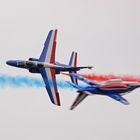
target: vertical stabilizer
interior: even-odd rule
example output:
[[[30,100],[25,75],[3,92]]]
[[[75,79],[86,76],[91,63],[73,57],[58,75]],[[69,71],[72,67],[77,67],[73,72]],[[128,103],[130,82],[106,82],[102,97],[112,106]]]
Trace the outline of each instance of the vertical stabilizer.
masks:
[[[77,52],[72,52],[69,63],[69,66],[76,67],[77,67]],[[72,76],[71,77],[71,73],[78,73],[75,71],[69,71],[72,83],[77,84],[78,84],[78,82],[76,78]]]

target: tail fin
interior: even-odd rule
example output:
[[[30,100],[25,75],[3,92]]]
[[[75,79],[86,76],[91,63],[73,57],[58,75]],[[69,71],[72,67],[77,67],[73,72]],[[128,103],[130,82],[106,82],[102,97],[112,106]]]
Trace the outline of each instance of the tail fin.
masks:
[[[74,69],[75,67],[75,74],[77,70],[78,71],[81,69],[86,69],[84,68],[92,69],[94,67],[90,66],[80,66],[82,67],[77,66],[77,52],[75,52],[73,51],[71,55],[71,57],[69,62],[69,66],[73,67]]]
[[[69,63],[69,67],[70,66],[76,67],[77,65],[77,52],[72,52]]]
[[[72,52],[69,63],[69,66],[76,67],[77,67],[77,52]],[[71,77],[71,73],[78,73],[75,71],[69,71],[72,83],[77,84],[78,84],[78,83],[77,79],[72,76]]]

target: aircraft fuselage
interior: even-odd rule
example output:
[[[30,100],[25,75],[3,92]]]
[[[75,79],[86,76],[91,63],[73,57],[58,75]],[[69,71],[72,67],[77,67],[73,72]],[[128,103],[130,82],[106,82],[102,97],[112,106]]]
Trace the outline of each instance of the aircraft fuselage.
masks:
[[[8,65],[20,68],[28,69],[30,71],[28,72],[35,73],[39,73],[39,68],[43,68],[41,67],[45,68],[49,68],[60,69],[65,69],[69,67],[67,66],[61,66],[49,63],[37,61],[31,61],[17,60],[11,60],[7,61],[7,63]]]
[[[78,90],[81,91],[86,91],[92,94],[96,94],[105,95],[112,93],[110,94],[121,94],[122,95],[129,92],[133,91],[135,89],[140,87],[140,84],[136,83],[132,83],[134,84],[127,84],[127,86],[125,87],[119,87],[105,88],[92,86],[83,88],[83,89]]]
[[[39,70],[39,68],[50,68],[55,69],[56,73],[56,74],[60,74],[60,72],[66,72],[75,71],[79,71],[80,69],[87,68],[91,68],[91,66],[83,67],[74,67],[59,63],[58,62],[54,64],[49,63],[45,62],[38,61],[37,59],[30,60],[29,58],[29,61],[21,60],[10,60],[6,62],[8,65],[20,68],[23,68],[29,70],[29,72],[34,73],[40,73]]]
[[[57,65],[44,62],[35,61],[31,61],[17,60],[11,60],[6,62],[8,63],[6,64],[16,67],[28,69],[33,68],[38,68],[42,67],[47,68],[62,68],[64,67],[60,66]]]

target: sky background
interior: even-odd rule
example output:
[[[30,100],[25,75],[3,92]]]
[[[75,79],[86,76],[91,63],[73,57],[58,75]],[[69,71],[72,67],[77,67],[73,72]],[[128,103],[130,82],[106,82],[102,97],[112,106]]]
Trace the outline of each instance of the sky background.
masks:
[[[42,50],[45,39],[50,29],[58,29],[57,46],[56,59],[61,62],[68,63],[70,55],[73,50],[78,52],[78,65],[93,65],[95,68],[91,71],[89,70],[80,72],[87,73],[92,73],[106,74],[111,73],[118,74],[122,74],[140,75],[140,67],[139,63],[140,57],[140,7],[140,0],[72,0],[68,1],[64,0],[11,0],[0,0],[0,73],[14,76],[17,75],[41,78],[41,76],[32,74],[25,70],[13,68],[5,64],[6,60],[13,59],[27,59],[30,57],[38,58]],[[89,97],[73,111],[68,110],[70,106],[77,95],[76,90],[69,90],[59,89],[62,105],[63,106],[59,107],[52,105],[44,88],[11,88],[9,87],[0,89],[0,139],[5,140],[39,140],[37,139],[46,140],[86,140],[125,140],[140,140],[140,108],[140,88],[125,96],[131,104],[129,106],[125,106],[109,98],[100,96]],[[57,76],[58,79],[65,79],[64,76]]]

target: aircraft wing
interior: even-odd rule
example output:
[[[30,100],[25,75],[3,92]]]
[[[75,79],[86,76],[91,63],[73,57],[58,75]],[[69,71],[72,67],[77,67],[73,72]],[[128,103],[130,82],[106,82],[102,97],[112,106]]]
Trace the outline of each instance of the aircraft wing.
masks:
[[[48,35],[46,41],[45,41],[43,50],[40,56],[39,61],[44,62],[46,62],[54,64],[55,62],[55,56],[56,44],[57,30],[55,29],[56,30],[51,30]]]
[[[78,95],[73,103],[70,108],[70,110],[72,110],[84,100],[89,94],[88,94],[85,92],[81,91]]]
[[[128,105],[129,103],[127,100],[120,95],[118,94],[109,94],[106,96],[108,96],[116,100],[117,101],[118,101],[125,105]]]
[[[45,84],[45,86],[47,90],[52,103],[56,105],[60,106],[60,100],[58,91],[56,81],[55,69],[47,68],[42,68],[44,67],[40,68],[39,69],[39,70],[41,74]],[[51,30],[48,34],[46,41],[45,41],[43,50],[40,56],[39,61],[43,62],[47,62],[53,64],[55,63],[55,58],[56,44],[57,30]]]
[[[94,85],[98,86],[99,84],[96,82],[92,80],[90,80],[78,74],[74,73],[70,73],[71,76],[77,79],[86,83],[90,85]]]
[[[45,85],[46,88],[52,103],[56,105],[60,106],[60,100],[58,91],[56,81],[55,69],[45,68],[47,69],[43,68],[40,68],[39,70],[41,74],[44,81]]]

